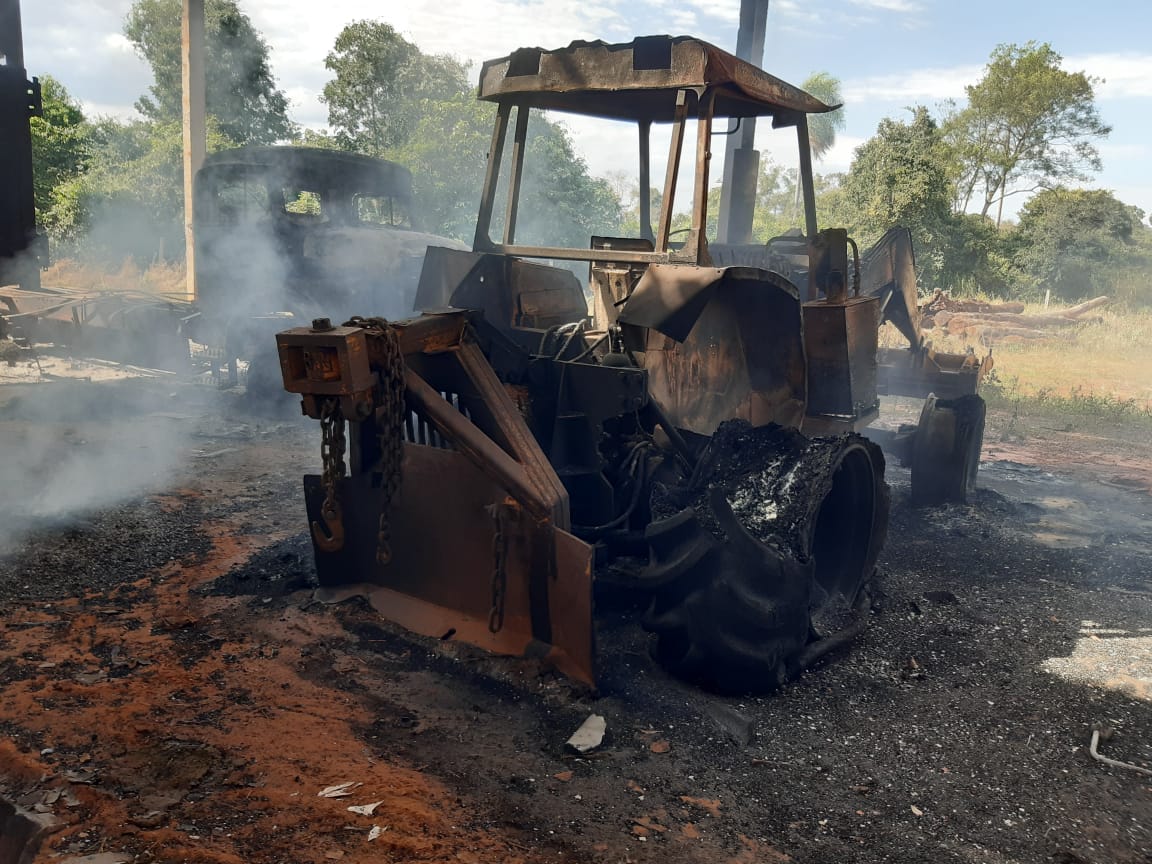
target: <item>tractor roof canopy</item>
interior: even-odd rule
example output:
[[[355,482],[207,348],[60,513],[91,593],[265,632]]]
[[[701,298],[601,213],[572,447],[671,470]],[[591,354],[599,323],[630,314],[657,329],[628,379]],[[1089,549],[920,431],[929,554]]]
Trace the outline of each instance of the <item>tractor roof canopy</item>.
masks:
[[[714,117],[748,117],[773,116],[777,125],[787,125],[789,113],[824,113],[835,109],[802,90],[713,45],[693,37],[647,36],[623,44],[577,41],[562,49],[521,48],[507,57],[484,62],[480,78],[479,99],[598,117],[658,123],[673,122],[678,91],[695,91],[698,96],[709,90],[715,94]]]

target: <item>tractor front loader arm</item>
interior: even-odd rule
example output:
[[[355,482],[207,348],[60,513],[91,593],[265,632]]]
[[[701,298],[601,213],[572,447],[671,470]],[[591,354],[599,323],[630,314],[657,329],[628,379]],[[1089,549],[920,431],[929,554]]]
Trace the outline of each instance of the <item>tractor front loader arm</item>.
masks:
[[[304,413],[321,421],[324,438],[324,473],[305,477],[305,495],[320,587],[327,594],[363,593],[382,615],[419,634],[468,642],[495,653],[542,659],[572,678],[594,685],[591,547],[571,534],[568,495],[525,421],[524,408],[512,395],[520,392],[501,382],[478,342],[467,314],[456,312],[394,324],[378,319],[355,319],[338,328],[323,319],[276,335],[285,389],[301,396]]]

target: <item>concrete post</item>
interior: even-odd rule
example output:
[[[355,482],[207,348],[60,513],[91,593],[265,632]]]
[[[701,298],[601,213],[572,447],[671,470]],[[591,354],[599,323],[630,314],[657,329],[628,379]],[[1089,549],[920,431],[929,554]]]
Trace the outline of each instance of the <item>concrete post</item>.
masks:
[[[204,60],[205,26],[204,0],[183,0],[182,39],[182,104],[183,128],[184,209],[186,252],[186,282],[189,299],[196,300],[194,225],[194,200],[193,187],[195,175],[203,163],[206,149],[205,65]]]
[[[759,152],[754,149],[756,122],[755,118],[743,118],[738,130],[727,138],[718,225],[718,243],[750,244],[759,164]],[[737,57],[759,66],[763,65],[766,22],[769,0],[741,0],[739,28],[736,53]]]

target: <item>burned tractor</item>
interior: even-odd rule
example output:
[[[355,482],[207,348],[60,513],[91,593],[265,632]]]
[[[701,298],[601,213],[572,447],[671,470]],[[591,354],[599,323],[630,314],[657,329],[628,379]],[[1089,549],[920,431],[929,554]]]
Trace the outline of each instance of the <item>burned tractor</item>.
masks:
[[[817,229],[806,117],[833,107],[703,41],[660,36],[615,45],[579,42],[558,50],[524,49],[482,67],[478,98],[496,103],[496,120],[472,251],[429,249],[416,302],[424,314],[405,322],[357,316],[338,326],[326,318],[276,335],[284,386],[322,426],[323,474],[305,477],[305,499],[322,593],[364,592],[383,615],[422,635],[463,640],[495,652],[542,658],[573,678],[594,684],[593,579],[625,583],[651,596],[642,624],[654,634],[654,656],[674,674],[726,692],[770,690],[858,632],[887,527],[889,502],[881,449],[858,433],[878,415],[878,389],[936,390],[971,399],[984,366],[968,357],[935,354],[919,335],[912,251],[906,232],[895,232],[862,257],[843,229]],[[519,239],[518,216],[534,109],[620,121],[639,144],[640,228],[635,237],[592,236],[587,249],[525,244]],[[768,118],[798,146],[804,225],[765,244],[723,245],[707,241],[709,170],[713,132],[747,117]],[[971,423],[943,422],[951,408],[933,400],[930,455],[943,459],[939,472],[968,482]],[[652,127],[668,132],[667,166],[654,225],[650,193]],[[687,216],[674,210],[685,144],[696,141]],[[878,360],[878,327],[889,319],[909,338],[909,348]],[[587,266],[591,300],[572,271],[555,262]]]
[[[411,174],[402,166],[373,157],[316,148],[285,146],[248,146],[210,154],[195,178],[195,257],[199,317],[192,337],[206,344],[223,347],[232,384],[236,381],[236,359],[250,360],[250,387],[278,392],[277,363],[272,353],[272,333],[295,321],[307,322],[319,314],[346,315],[369,307],[393,318],[411,314],[425,250],[430,244],[463,250],[463,243],[424,232],[413,202]]]

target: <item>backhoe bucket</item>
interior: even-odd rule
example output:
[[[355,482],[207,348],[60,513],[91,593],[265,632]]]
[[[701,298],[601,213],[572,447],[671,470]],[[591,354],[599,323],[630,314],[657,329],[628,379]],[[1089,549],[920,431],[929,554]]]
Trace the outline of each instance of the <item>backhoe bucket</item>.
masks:
[[[391,558],[381,564],[381,451],[391,444],[376,437],[378,413],[350,425],[351,474],[337,484],[343,542],[335,551],[325,537],[313,537],[317,573],[323,593],[333,597],[362,592],[383,616],[414,632],[437,638],[460,640],[498,654],[537,658],[579,681],[594,685],[591,547],[569,533],[568,499],[562,484],[533,437],[518,408],[457,315],[427,317],[398,327],[404,359],[405,411],[400,484],[385,515]],[[302,327],[278,336],[286,387],[305,394],[307,385],[288,373],[303,366],[290,352],[316,350],[323,335]],[[304,478],[309,522],[324,525],[325,486],[320,475]]]
[[[908,341],[907,349],[882,348],[878,352],[878,389],[881,394],[920,397],[933,393],[942,398],[954,398],[974,394],[993,365],[991,353],[981,358],[971,351],[965,354],[948,353],[935,350],[925,339],[922,331],[911,234],[907,228],[891,228],[872,248],[863,253],[861,264],[861,295],[878,298],[882,322],[892,323]]]

